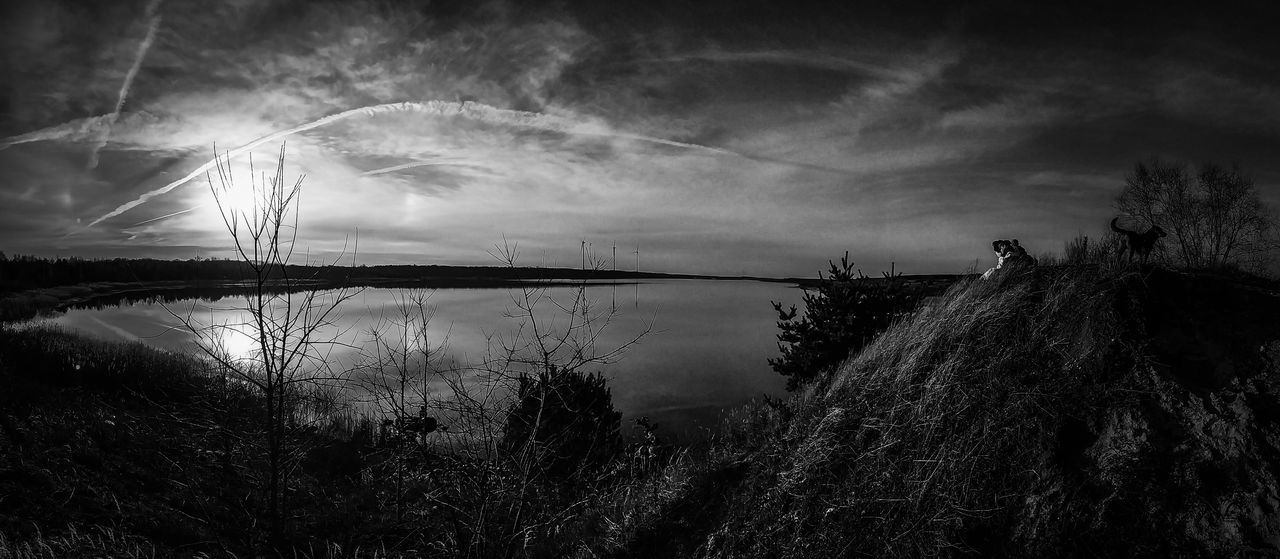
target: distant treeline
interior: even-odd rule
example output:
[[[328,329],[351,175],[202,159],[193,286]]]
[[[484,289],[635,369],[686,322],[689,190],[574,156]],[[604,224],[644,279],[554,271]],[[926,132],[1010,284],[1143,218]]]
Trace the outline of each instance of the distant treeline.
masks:
[[[209,259],[171,260],[114,258],[110,259],[59,258],[51,259],[26,255],[8,256],[0,251],[0,290],[16,290],[96,282],[142,282],[210,280],[227,281],[247,280],[251,277],[249,267],[243,261]]]
[[[164,260],[152,259],[85,259],[76,257],[49,259],[26,255],[8,256],[0,251],[0,292],[97,282],[224,282],[247,281],[254,277],[247,263],[239,260],[217,259]],[[640,278],[709,278],[713,277],[642,272],[528,267],[414,265],[346,266],[307,266],[291,265],[284,270],[290,278],[312,280],[320,283],[339,284],[348,282],[367,283],[371,280],[404,281],[433,280],[502,280],[589,279],[598,280]]]

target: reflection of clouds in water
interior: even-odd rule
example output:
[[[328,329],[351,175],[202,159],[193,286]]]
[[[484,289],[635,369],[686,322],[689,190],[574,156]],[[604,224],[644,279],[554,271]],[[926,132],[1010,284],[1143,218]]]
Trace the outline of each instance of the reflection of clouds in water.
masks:
[[[654,320],[654,330],[612,365],[586,368],[587,372],[602,371],[608,376],[616,408],[624,414],[624,421],[645,415],[672,431],[700,437],[695,425],[711,425],[719,411],[763,394],[782,394],[783,379],[768,368],[767,358],[776,356],[774,313],[769,300],[798,304],[803,292],[785,284],[726,281],[657,281],[615,290],[608,286],[588,287],[587,297],[603,312],[615,306],[619,311],[597,341],[600,349],[609,350],[630,340]],[[447,407],[453,394],[448,381],[460,382],[482,394],[483,389],[477,368],[488,349],[487,336],[498,334],[510,339],[520,324],[503,316],[511,305],[511,289],[439,289],[430,296],[430,305],[437,309],[426,329],[436,372],[428,375],[427,394]],[[399,317],[397,289],[368,289],[345,303],[332,326],[320,330],[315,339],[339,342],[316,349],[355,386],[348,392],[363,409],[373,410],[369,384],[379,378],[375,367],[358,367],[365,355],[376,354],[369,332],[379,321]],[[65,326],[82,329],[91,335],[109,336],[95,319],[139,333],[145,343],[169,349],[191,351],[195,337],[177,328],[158,336],[150,334],[176,322],[158,305],[139,304],[113,308],[70,311],[55,321]],[[232,304],[203,302],[196,303],[192,317],[204,325],[226,325],[222,342],[229,356],[249,359],[256,352],[248,313]],[[549,324],[550,314],[558,314],[557,324],[564,325],[563,313],[548,303],[540,306],[539,324]],[[402,329],[385,331],[391,345],[398,345],[405,337]],[[560,299],[572,296],[568,287],[553,287],[547,295]],[[169,305],[180,314],[192,306],[189,302]],[[411,357],[407,367],[421,372],[417,358]],[[433,409],[447,425],[446,413]],[[412,325],[409,336],[420,326]]]

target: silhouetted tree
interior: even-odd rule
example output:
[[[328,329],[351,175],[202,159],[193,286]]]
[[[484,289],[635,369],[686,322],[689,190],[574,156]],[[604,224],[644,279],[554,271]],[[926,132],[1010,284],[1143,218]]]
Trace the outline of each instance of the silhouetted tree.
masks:
[[[394,294],[395,306],[369,331],[370,343],[361,349],[363,385],[373,399],[374,406],[384,419],[380,430],[379,443],[392,469],[396,522],[404,521],[406,510],[406,494],[409,488],[411,458],[428,448],[426,436],[440,428],[438,419],[424,407],[430,397],[428,385],[446,342],[430,339],[430,326],[436,307],[427,304],[432,292],[411,290]]]
[[[359,292],[345,287],[328,292],[300,290],[315,280],[314,276],[293,276],[290,261],[297,247],[298,206],[303,178],[289,184],[284,174],[285,148],[281,146],[273,174],[257,175],[250,166],[250,183],[244,186],[253,203],[246,208],[227,203],[235,186],[229,156],[218,156],[217,181],[208,176],[212,196],[239,259],[250,272],[251,284],[243,297],[239,322],[203,323],[197,320],[194,305],[184,316],[169,310],[195,336],[198,349],[217,363],[224,374],[250,388],[262,406],[259,422],[266,464],[260,472],[260,491],[264,493],[266,526],[274,545],[281,542],[287,531],[290,488],[304,454],[299,435],[309,423],[324,416],[331,399],[324,389],[326,381],[333,381],[326,358],[336,339],[333,321],[341,304]],[[233,355],[226,347],[227,340],[245,336],[254,346],[247,355]],[[328,266],[338,265],[337,257]]]
[[[885,273],[883,278],[872,279],[855,270],[846,252],[839,265],[829,260],[830,269],[826,278],[819,273],[820,282],[816,290],[804,294],[805,313],[798,317],[795,305],[784,311],[780,302],[773,302],[774,309],[779,313],[778,327],[781,331],[777,336],[782,357],[770,359],[769,363],[775,371],[788,378],[787,390],[794,390],[802,384],[839,365],[854,351],[859,349],[891,324],[893,318],[910,309],[919,297],[908,291],[898,277]]]
[[[1156,246],[1161,255],[1180,262],[1187,267],[1217,267],[1259,263],[1276,245],[1273,239],[1277,219],[1260,198],[1252,179],[1246,176],[1234,165],[1229,169],[1214,163],[1205,163],[1193,172],[1185,164],[1154,159],[1138,163],[1126,179],[1126,185],[1114,204],[1120,212],[1142,219],[1146,228],[1156,224],[1167,231],[1171,242]]]

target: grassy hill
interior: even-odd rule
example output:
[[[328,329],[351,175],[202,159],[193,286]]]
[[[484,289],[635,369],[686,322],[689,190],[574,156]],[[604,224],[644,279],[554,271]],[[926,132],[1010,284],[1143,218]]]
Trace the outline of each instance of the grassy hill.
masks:
[[[1275,285],[1239,278],[1148,269],[1101,272],[1096,267],[1016,270],[989,281],[962,281],[936,302],[889,329],[841,368],[788,402],[767,402],[738,412],[709,457],[672,466],[651,502],[613,535],[617,556],[775,557],[934,556],[1233,556],[1280,553],[1280,425],[1280,298]]]

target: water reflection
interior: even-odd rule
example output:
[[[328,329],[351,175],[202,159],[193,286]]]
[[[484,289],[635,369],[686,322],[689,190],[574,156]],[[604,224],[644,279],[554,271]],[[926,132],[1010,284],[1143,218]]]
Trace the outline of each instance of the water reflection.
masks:
[[[242,362],[253,361],[260,353],[260,348],[257,342],[247,329],[242,327],[224,324],[209,331],[211,345],[217,352],[228,360]]]
[[[800,303],[801,291],[786,284],[740,281],[666,280],[633,285],[595,285],[584,288],[587,300],[608,315],[608,324],[593,341],[602,350],[618,347],[653,327],[615,363],[589,368],[603,371],[609,377],[616,408],[624,414],[624,422],[643,415],[686,437],[699,437],[723,409],[763,394],[782,394],[786,382],[770,369],[766,359],[777,355],[775,315],[769,302]],[[174,315],[190,316],[202,325],[223,325],[219,342],[235,359],[250,359],[259,350],[245,325],[249,317],[240,298],[223,294],[218,300],[136,301],[109,307],[74,309],[52,319],[58,324],[108,339],[136,339],[161,348],[194,351],[196,336],[181,326]],[[469,289],[451,288],[432,291],[428,302],[435,312],[429,321],[418,326],[443,360],[456,364],[477,364],[492,356],[494,338],[512,340],[522,327],[516,305],[522,289]],[[372,331],[401,313],[405,290],[369,288],[344,303],[330,325],[316,334],[330,367],[359,378],[361,361],[384,349],[373,343]],[[540,305],[535,317],[543,328],[563,328],[566,324],[562,302],[575,296],[574,287],[558,286],[546,289],[547,304]],[[400,343],[418,333],[383,328],[383,342]]]

